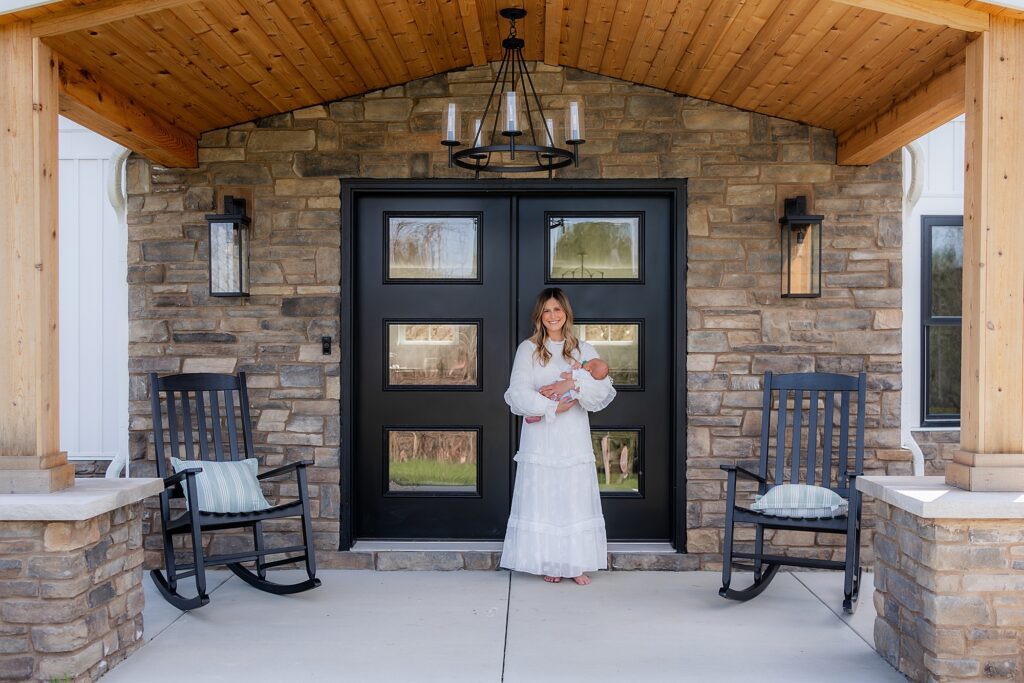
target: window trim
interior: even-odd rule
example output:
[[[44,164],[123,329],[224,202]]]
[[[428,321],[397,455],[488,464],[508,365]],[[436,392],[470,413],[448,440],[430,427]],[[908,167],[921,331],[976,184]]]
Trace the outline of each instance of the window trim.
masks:
[[[962,329],[962,316],[933,316],[931,311],[932,297],[932,228],[937,227],[959,226],[963,230],[963,215],[921,215],[922,232],[921,307],[921,376],[920,385],[921,407],[921,427],[937,427],[960,428],[961,417],[959,413],[931,414],[928,410],[928,388],[929,369],[928,364],[929,356],[928,351],[929,327],[958,327]]]

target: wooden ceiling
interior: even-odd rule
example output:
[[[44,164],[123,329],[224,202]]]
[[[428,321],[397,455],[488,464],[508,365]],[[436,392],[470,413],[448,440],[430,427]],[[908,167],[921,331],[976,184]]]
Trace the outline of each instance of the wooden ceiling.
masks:
[[[161,145],[186,145],[203,132],[271,114],[338,99],[462,67],[500,59],[507,25],[497,11],[510,3],[526,7],[529,13],[518,33],[526,39],[525,58],[558,64],[834,130],[841,140],[873,135],[846,161],[865,163],[864,146],[884,136],[885,118],[895,109],[928,106],[931,119],[955,116],[962,107],[964,49],[975,31],[984,30],[990,15],[1020,14],[967,0],[379,0],[66,0],[0,17],[0,24],[24,20],[66,63],[65,88],[73,98],[64,112],[84,124],[116,138],[118,112],[104,111],[98,124],[95,109],[129,107],[157,129],[144,152],[168,165],[186,165],[194,159],[159,154]],[[925,105],[909,101],[924,92]]]

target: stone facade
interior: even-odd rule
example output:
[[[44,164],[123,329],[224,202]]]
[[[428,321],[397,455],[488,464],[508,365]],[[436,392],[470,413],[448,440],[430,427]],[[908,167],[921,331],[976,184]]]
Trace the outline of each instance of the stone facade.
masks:
[[[924,455],[924,475],[944,476],[947,463],[952,462],[955,452],[959,449],[960,441],[960,430],[941,430],[913,431],[912,436]]]
[[[993,520],[923,519],[889,504],[878,503],[875,537],[875,645],[881,655],[913,681],[937,681],[994,679],[1021,680],[1024,675],[1024,533],[1020,520]]]
[[[580,167],[560,172],[562,178],[688,178],[687,373],[688,390],[687,517],[690,550],[705,568],[719,564],[725,479],[718,465],[755,458],[764,371],[868,372],[866,469],[873,474],[909,474],[909,454],[899,449],[901,309],[901,168],[896,155],[869,167],[835,166],[835,140],[830,132],[583,72],[535,64],[533,80],[547,107],[563,107],[570,96],[584,100],[588,134]],[[442,107],[452,97],[470,111],[483,105],[494,66],[454,72],[205,134],[200,143],[198,170],[165,170],[137,158],[129,163],[129,225],[131,441],[134,474],[153,472],[146,372],[247,371],[256,422],[255,441],[267,467],[306,457],[317,461],[310,474],[316,544],[328,564],[339,539],[339,356],[321,356],[319,338],[339,335],[340,233],[339,178],[466,178],[464,171],[450,170],[439,137]],[[253,198],[252,296],[245,301],[208,297],[205,213],[213,211],[216,196],[241,190]],[[778,216],[784,197],[806,194],[814,211],[825,215],[823,296],[819,299],[780,299]],[[789,532],[776,534],[775,544],[818,556],[842,555],[839,539],[807,537]],[[147,536],[147,564],[160,563],[159,538]]]
[[[142,645],[142,611],[144,600],[142,582],[143,540],[139,518],[142,514],[141,502],[79,522],[0,522],[0,680],[88,681],[96,679]]]

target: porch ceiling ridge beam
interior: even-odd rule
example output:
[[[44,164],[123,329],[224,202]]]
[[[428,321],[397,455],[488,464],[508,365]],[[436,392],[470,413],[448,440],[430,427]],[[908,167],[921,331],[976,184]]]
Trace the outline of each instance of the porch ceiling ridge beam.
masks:
[[[935,76],[887,109],[846,130],[836,131],[838,144],[837,161],[840,165],[864,165],[873,163],[937,127],[963,113],[965,109],[965,66],[961,63]]]
[[[473,65],[480,66],[488,63],[476,0],[459,0],[459,8]]]
[[[957,5],[946,0],[833,0],[839,3],[901,17],[907,19],[938,25],[970,32],[983,32],[989,29],[990,15],[986,12]]]
[[[59,73],[60,87],[60,114],[166,167],[183,167],[192,168],[197,166],[197,138],[138,103],[134,98],[97,79],[94,74],[61,56]]]
[[[560,46],[564,12],[564,0],[546,0],[544,20],[544,51],[543,62],[549,65],[557,67],[560,63]]]
[[[49,14],[32,22],[31,26],[32,36],[42,38],[54,36],[87,29],[123,19],[173,8],[194,0],[100,0],[92,4]]]

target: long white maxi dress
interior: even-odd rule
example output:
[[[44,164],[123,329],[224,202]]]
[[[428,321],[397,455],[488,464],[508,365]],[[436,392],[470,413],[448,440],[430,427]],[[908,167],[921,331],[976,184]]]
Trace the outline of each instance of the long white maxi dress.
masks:
[[[538,392],[538,388],[561,379],[560,374],[571,368],[562,355],[563,342],[547,341],[547,347],[552,357],[545,367],[535,356],[536,344],[526,339],[517,349],[509,387],[504,397],[514,414],[522,416],[542,416],[542,421],[523,424],[520,446],[515,459],[518,464],[510,515],[500,563],[501,567],[541,575],[572,577],[607,567],[607,543],[590,432],[588,412],[602,410],[616,396],[610,379],[596,380],[583,370],[575,374],[579,388],[577,406],[556,415],[557,402],[546,398]],[[587,360],[599,357],[591,345],[581,341],[576,360]]]

